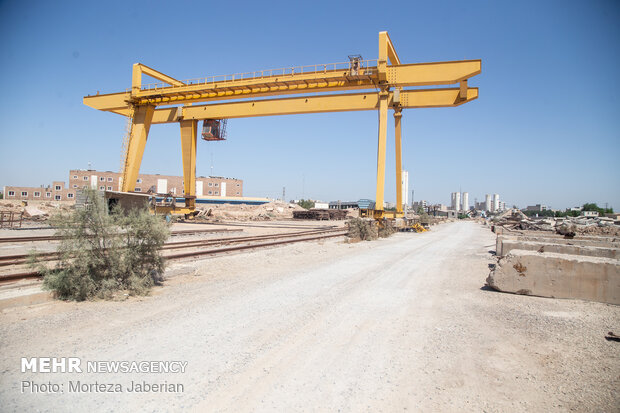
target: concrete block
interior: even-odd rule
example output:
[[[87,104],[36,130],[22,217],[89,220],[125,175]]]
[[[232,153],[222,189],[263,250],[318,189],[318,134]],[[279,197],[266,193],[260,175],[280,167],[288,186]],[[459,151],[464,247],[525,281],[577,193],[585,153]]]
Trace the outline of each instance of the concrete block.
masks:
[[[527,242],[534,242],[542,245],[551,244],[598,247],[616,249],[616,250],[620,249],[620,242],[610,242],[605,239],[599,240],[568,239],[553,237],[555,238],[535,236],[521,236],[499,235],[496,239],[496,255],[501,256],[506,255],[507,251],[503,248],[504,241],[514,242],[515,240]],[[515,249],[530,249],[528,248],[512,248]]]
[[[558,243],[551,243],[543,241],[527,241],[519,239],[510,239],[504,238],[499,240],[496,246],[496,255],[501,256],[505,256],[513,250],[523,250],[554,253],[598,257],[616,259],[620,259],[620,248],[611,248],[594,246],[562,244]]]
[[[487,284],[496,290],[520,294],[559,298],[568,298],[588,300],[620,305],[620,260],[605,258],[583,256],[521,250],[513,250],[504,257],[500,258],[498,263],[487,278]]]

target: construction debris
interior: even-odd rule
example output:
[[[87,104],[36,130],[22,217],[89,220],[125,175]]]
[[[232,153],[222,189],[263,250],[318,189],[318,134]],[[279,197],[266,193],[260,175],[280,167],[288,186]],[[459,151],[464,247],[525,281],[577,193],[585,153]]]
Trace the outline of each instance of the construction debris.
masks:
[[[496,217],[491,220],[493,227],[501,227],[508,231],[521,231],[525,230],[540,231],[552,231],[565,236],[568,238],[573,237],[577,234],[592,234],[620,236],[620,225],[615,224],[613,219],[605,217],[558,217],[530,218],[517,209],[511,209]]]
[[[347,214],[347,210],[331,209],[311,209],[309,210],[300,210],[292,212],[295,219],[322,220],[342,220],[346,218]]]

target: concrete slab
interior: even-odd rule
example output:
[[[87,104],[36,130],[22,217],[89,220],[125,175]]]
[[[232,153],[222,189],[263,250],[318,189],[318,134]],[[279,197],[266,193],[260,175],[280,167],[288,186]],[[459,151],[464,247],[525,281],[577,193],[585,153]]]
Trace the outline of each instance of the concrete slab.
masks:
[[[505,240],[515,241],[532,242],[543,244],[552,244],[567,245],[584,246],[620,249],[620,242],[611,242],[603,240],[594,240],[572,239],[556,238],[544,237],[524,236],[498,235],[496,239],[496,254],[499,256],[506,255],[506,251],[503,251],[502,245]],[[527,250],[528,248],[521,248]]]
[[[620,259],[620,248],[612,248],[593,246],[576,245],[553,243],[542,241],[529,241],[518,239],[503,238],[498,240],[496,247],[496,255],[500,256],[504,256],[513,250],[523,250],[564,254],[588,256],[615,259]]]
[[[496,290],[520,294],[559,298],[574,298],[620,305],[620,260],[604,258],[563,254],[522,250],[513,250],[504,257],[500,258],[498,263],[487,279],[488,285]]]

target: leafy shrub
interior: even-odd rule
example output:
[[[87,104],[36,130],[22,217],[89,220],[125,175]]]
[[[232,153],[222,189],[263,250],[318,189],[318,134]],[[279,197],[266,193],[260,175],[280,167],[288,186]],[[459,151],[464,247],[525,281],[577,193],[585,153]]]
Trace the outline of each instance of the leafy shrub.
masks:
[[[85,190],[86,206],[64,214],[60,213],[52,218],[52,223],[57,229],[56,234],[62,237],[58,250],[59,259],[53,268],[48,268],[40,262],[36,262],[36,254],[32,263],[44,276],[43,287],[56,293],[59,298],[76,300],[80,301],[97,297],[110,299],[116,291],[126,290],[132,295],[143,295],[148,293],[153,285],[162,281],[162,276],[165,266],[164,260],[160,253],[160,248],[169,236],[168,225],[161,216],[152,216],[146,208],[132,210],[126,214],[119,208],[114,208],[109,214],[104,199],[94,190]]]

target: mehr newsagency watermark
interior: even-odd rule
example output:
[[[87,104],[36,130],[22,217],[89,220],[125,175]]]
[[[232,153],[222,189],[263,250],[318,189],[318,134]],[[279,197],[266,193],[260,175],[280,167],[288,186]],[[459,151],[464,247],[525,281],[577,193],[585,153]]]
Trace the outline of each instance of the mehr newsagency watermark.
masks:
[[[188,362],[176,360],[144,361],[115,360],[83,361],[77,357],[34,357],[30,358],[21,358],[21,373],[58,373],[121,374],[185,374]],[[49,380],[41,382],[30,380],[21,381],[21,393],[30,393],[60,394],[65,393],[184,393],[184,385],[179,382],[172,382],[165,380],[132,380],[126,383],[114,382],[102,380],[84,380],[76,379],[63,382]]]

